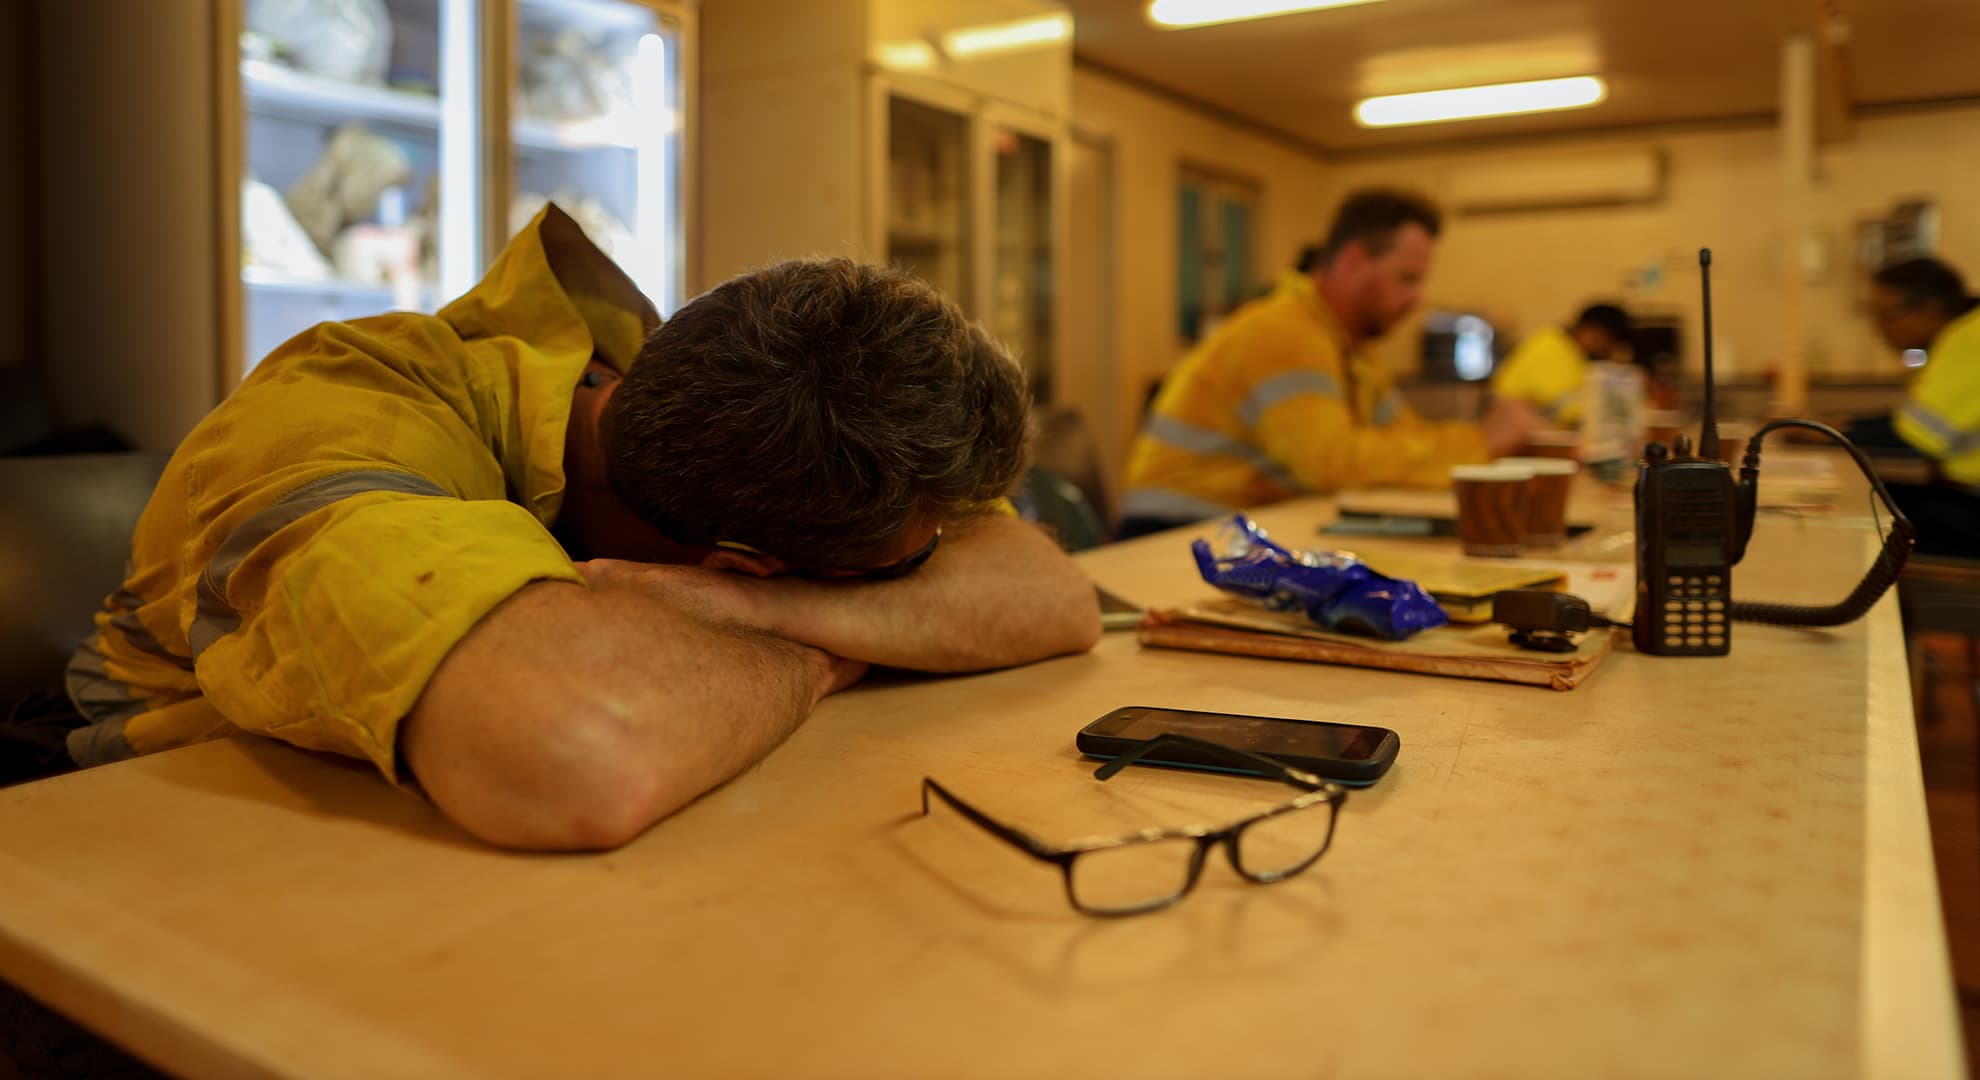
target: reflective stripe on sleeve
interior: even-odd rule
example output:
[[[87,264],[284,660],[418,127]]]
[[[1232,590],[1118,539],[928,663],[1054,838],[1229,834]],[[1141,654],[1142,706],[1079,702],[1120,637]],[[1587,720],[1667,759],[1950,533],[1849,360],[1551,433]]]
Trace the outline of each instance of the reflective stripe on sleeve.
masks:
[[[1237,407],[1237,415],[1246,428],[1255,428],[1269,409],[1293,397],[1311,394],[1338,400],[1342,397],[1339,384],[1333,376],[1324,372],[1305,370],[1295,370],[1276,375],[1259,382]]]
[[[446,497],[449,493],[425,478],[411,473],[382,470],[360,470],[333,474],[307,483],[255,513],[234,530],[220,546],[200,576],[195,590],[197,611],[187,634],[195,661],[215,641],[239,628],[240,616],[226,598],[226,586],[233,571],[263,542],[303,517],[343,499],[357,495],[382,491],[412,495]]]
[[[1209,430],[1169,416],[1155,416],[1148,421],[1143,433],[1159,442],[1191,454],[1228,456],[1240,460],[1282,487],[1295,492],[1302,490],[1295,480],[1276,462],[1257,448],[1219,432]]]
[[[1917,401],[1909,401],[1902,407],[1901,414],[1946,446],[1940,457],[1957,457],[1980,448],[1980,431],[1964,431],[1948,420]]]
[[[65,687],[72,703],[89,724],[68,734],[66,744],[71,757],[80,765],[89,766],[132,757],[136,754],[124,737],[124,726],[129,719],[145,709],[145,704],[123,683],[108,673],[105,658],[97,643],[97,635],[91,635],[71,658],[65,673]]]

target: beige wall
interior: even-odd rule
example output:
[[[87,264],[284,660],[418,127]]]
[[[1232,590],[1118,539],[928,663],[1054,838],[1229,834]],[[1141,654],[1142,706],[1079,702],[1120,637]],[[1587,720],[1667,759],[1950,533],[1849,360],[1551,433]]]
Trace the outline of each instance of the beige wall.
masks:
[[[1186,164],[1250,182],[1261,192],[1253,278],[1265,281],[1324,229],[1330,208],[1329,166],[1316,155],[1228,123],[1093,69],[1076,65],[1073,80],[1073,127],[1112,145],[1115,193],[1114,251],[1096,252],[1075,245],[1068,259],[1112,258],[1115,292],[1114,357],[1069,357],[1068,363],[1111,364],[1116,398],[1111,410],[1075,401],[1091,416],[1116,420],[1096,432],[1111,475],[1118,478],[1122,454],[1138,422],[1140,403],[1149,385],[1181,357],[1182,345],[1177,336],[1177,187],[1179,170]],[[1088,317],[1075,309],[1066,313],[1069,322]]]
[[[34,107],[31,9],[21,2],[0,3],[0,159],[11,163],[0,169],[0,367],[33,360],[38,315],[31,264],[32,213],[34,206],[34,175],[27,163],[33,160],[31,111]]]
[[[1526,330],[1565,318],[1592,298],[1617,297],[1640,309],[1678,312],[1690,331],[1688,364],[1699,357],[1696,248],[1713,247],[1715,318],[1722,370],[1757,375],[1777,362],[1783,315],[1783,276],[1795,241],[1780,213],[1781,136],[1775,127],[1755,125],[1738,128],[1592,136],[1342,160],[1331,170],[1328,203],[1348,189],[1371,183],[1405,184],[1438,196],[1468,166],[1499,163],[1542,152],[1653,147],[1661,149],[1669,167],[1665,198],[1647,205],[1455,216],[1449,223],[1430,285],[1430,303],[1490,311]],[[1971,276],[1980,279],[1980,107],[1970,105],[1867,116],[1858,123],[1854,140],[1819,151],[1806,270],[1810,374],[1898,373],[1860,314],[1861,278],[1853,268],[1855,222],[1885,212],[1899,198],[1934,198],[1942,208],[1942,252]],[[1400,371],[1413,367],[1417,335],[1413,324],[1391,335],[1385,350]],[[1652,263],[1662,268],[1661,288],[1640,288],[1638,270]]]
[[[49,379],[64,421],[105,422],[144,448],[173,447],[218,399],[218,292],[213,94],[214,50],[212,0],[175,0],[170,4],[128,4],[122,0],[62,0],[38,5],[42,139],[42,272]]]
[[[212,0],[136,3],[119,0],[45,0],[37,5],[42,250],[35,266],[44,290],[43,326],[49,376],[62,417],[70,423],[105,422],[144,448],[171,448],[217,400],[216,190],[212,83],[215,69]]]
[[[1336,202],[1348,189],[1369,184],[1399,184],[1444,196],[1461,169],[1565,152],[1655,148],[1668,164],[1664,197],[1646,205],[1455,215],[1449,221],[1425,305],[1482,309],[1524,332],[1562,319],[1593,298],[1617,298],[1641,311],[1678,314],[1686,324],[1688,360],[1695,367],[1702,348],[1695,253],[1700,245],[1714,248],[1715,317],[1722,373],[1759,375],[1778,362],[1785,301],[1782,285],[1796,242],[1781,214],[1781,134],[1770,124],[1664,130],[1494,143],[1485,147],[1322,158],[1083,65],[1074,71],[1073,126],[1109,147],[1115,199],[1112,245],[1074,244],[1069,272],[1077,277],[1094,259],[1108,261],[1115,288],[1111,355],[1069,357],[1090,367],[1065,381],[1087,398],[1113,387],[1112,401],[1074,400],[1093,418],[1110,473],[1116,480],[1147,387],[1181,357],[1175,330],[1177,170],[1186,163],[1250,181],[1262,194],[1254,277],[1264,280],[1323,230]],[[1854,264],[1855,225],[1906,198],[1932,198],[1942,210],[1941,252],[1975,282],[1980,278],[1980,108],[1968,103],[1860,117],[1853,139],[1818,152],[1811,235],[1803,242],[1810,374],[1899,376],[1900,371],[1861,315],[1862,279]],[[1421,322],[1413,321],[1390,335],[1381,348],[1399,373],[1414,372]],[[1070,309],[1075,334],[1098,316]],[[1661,271],[1659,285],[1642,285],[1648,265]]]

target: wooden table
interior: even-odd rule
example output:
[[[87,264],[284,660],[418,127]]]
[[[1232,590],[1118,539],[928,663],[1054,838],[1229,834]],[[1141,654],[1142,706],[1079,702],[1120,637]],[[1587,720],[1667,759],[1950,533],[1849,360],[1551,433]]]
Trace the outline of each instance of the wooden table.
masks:
[[[1960,1057],[1894,599],[1862,623],[1830,633],[1739,626],[1731,659],[1658,659],[1621,650],[1576,692],[1137,648],[1130,634],[1112,634],[1092,654],[966,679],[888,679],[836,698],[767,762],[615,854],[526,857],[484,849],[364,769],[244,737],[0,792],[0,974],[168,1068],[199,1076],[1454,1076],[1959,1076]],[[1008,820],[1058,840],[1161,824],[1215,823],[1282,797],[1273,784],[1215,775],[1134,769],[1103,785],[1072,747],[1076,728],[1125,703],[1371,721],[1400,731],[1404,749],[1391,775],[1349,799],[1330,855],[1306,875],[1273,887],[1242,883],[1218,857],[1193,895],[1167,913],[1103,922],[1070,912],[1056,876],[943,810],[921,818],[917,786],[925,774]],[[1734,580],[1743,598],[1834,600],[1868,564],[1868,529],[1770,519]],[[1086,554],[1096,581],[1146,603],[1175,603],[1202,594],[1177,533]],[[1280,537],[1306,543],[1331,511],[1315,500],[1259,515]]]

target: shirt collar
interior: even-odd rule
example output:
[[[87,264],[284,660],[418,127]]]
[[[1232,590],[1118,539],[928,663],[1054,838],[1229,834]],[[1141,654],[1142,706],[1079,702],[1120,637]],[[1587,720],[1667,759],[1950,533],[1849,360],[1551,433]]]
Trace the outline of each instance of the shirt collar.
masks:
[[[578,355],[587,360],[595,352],[620,372],[628,371],[648,332],[660,322],[656,309],[617,265],[588,239],[574,220],[553,203],[547,205],[507,246],[475,287],[440,311],[440,317],[455,327],[463,339],[508,336],[520,338],[545,353]]]
[[[1353,347],[1351,337],[1331,306],[1319,292],[1310,274],[1293,269],[1287,269],[1280,272],[1276,293],[1301,307],[1320,323],[1329,337],[1345,351]]]
[[[580,227],[562,209],[550,203],[512,239],[476,287],[443,308],[438,315],[464,340],[507,338],[516,342],[517,418],[524,445],[519,488],[524,505],[546,525],[556,518],[564,488],[563,455],[573,394],[585,366],[594,355],[621,372],[628,371],[660,316],[629,277],[586,237]]]

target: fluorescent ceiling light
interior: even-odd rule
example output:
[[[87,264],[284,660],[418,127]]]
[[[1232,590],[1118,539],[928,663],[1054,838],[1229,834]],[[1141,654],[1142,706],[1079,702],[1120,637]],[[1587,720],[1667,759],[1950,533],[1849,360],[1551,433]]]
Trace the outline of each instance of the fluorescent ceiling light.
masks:
[[[1529,80],[1541,76],[1602,70],[1602,57],[1591,34],[1572,32],[1480,43],[1413,47],[1366,56],[1356,64],[1356,99],[1459,86],[1479,86]]]
[[[1602,80],[1592,76],[1566,78],[1471,87],[1368,98],[1355,107],[1355,119],[1362,127],[1385,127],[1576,108],[1598,104],[1607,94]]]
[[[926,41],[912,40],[910,41],[884,42],[877,46],[875,55],[878,63],[890,69],[912,71],[925,71],[937,67],[938,57],[934,46]]]
[[[956,59],[975,55],[1023,49],[1066,40],[1072,36],[1073,27],[1071,16],[1064,14],[1054,14],[1004,23],[970,27],[951,32],[944,36],[942,44],[945,52]]]
[[[1258,19],[1375,2],[1379,0],[1153,0],[1148,7],[1147,18],[1155,25],[1168,28],[1187,28]]]

